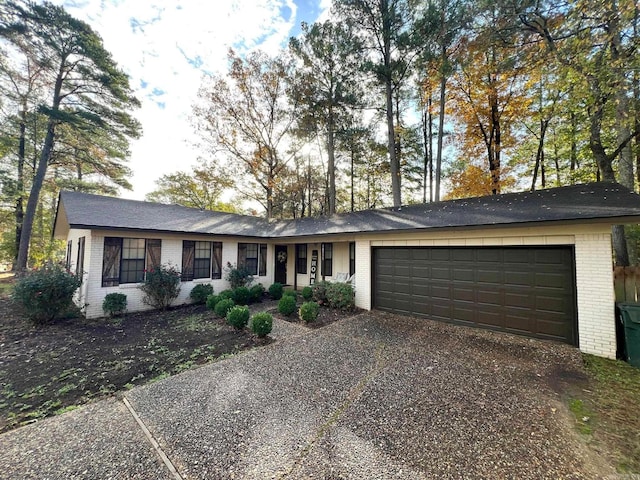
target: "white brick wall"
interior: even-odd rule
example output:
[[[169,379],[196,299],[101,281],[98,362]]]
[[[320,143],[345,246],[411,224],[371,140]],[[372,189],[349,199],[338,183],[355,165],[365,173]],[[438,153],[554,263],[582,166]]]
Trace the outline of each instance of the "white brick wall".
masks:
[[[151,309],[142,302],[142,293],[137,284],[123,284],[112,287],[102,287],[102,267],[104,243],[104,236],[121,236],[131,238],[161,238],[161,263],[176,265],[180,270],[182,263],[182,240],[202,240],[204,237],[182,236],[174,235],[167,237],[144,233],[131,233],[125,234],[121,232],[83,231],[71,229],[69,238],[74,239],[80,236],[79,232],[86,232],[87,242],[85,257],[85,271],[87,271],[83,302],[86,306],[86,318],[94,318],[103,316],[102,303],[106,295],[113,292],[122,293],[127,296],[128,311],[134,312]],[[216,293],[230,287],[228,282],[223,279],[199,279],[188,282],[182,282],[179,296],[172,304],[177,305],[190,303],[189,294],[192,288],[198,283],[211,283]],[[222,253],[222,264],[224,268],[228,262],[232,264],[237,264],[237,249],[238,239],[224,239]],[[255,277],[255,282],[261,283],[267,288],[273,281],[273,245],[268,244],[267,257],[267,277]],[[246,242],[252,242],[252,240],[242,240]],[[74,245],[78,243],[75,239]]]
[[[580,349],[584,352],[615,359],[616,351],[615,320],[614,308],[615,300],[613,284],[611,235],[606,233],[575,235],[576,278],[578,313],[578,328]]]
[[[356,240],[356,262],[355,285],[355,300],[356,306],[363,309],[370,310],[372,306],[371,297],[371,242],[368,240]]]

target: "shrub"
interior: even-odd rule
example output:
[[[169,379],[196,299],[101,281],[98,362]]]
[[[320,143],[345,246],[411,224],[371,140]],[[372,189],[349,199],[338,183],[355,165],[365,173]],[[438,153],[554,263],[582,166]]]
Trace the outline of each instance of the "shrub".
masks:
[[[214,313],[221,318],[225,318],[228,312],[231,308],[235,306],[234,300],[230,299],[219,299],[214,308]]]
[[[242,330],[247,326],[250,316],[249,308],[246,306],[234,306],[228,311],[226,315],[226,319],[227,323],[233,326],[238,330]]]
[[[313,300],[322,304],[327,303],[327,298],[326,291],[328,286],[330,282],[324,281],[320,281],[322,282],[317,282],[313,284],[312,290],[312,294]]]
[[[264,337],[269,334],[272,330],[273,318],[271,314],[264,312],[255,314],[251,319],[251,323],[250,326],[252,331],[259,337]]]
[[[301,294],[304,300],[308,302],[309,301],[313,299],[313,290],[310,286],[306,286],[302,289]]]
[[[251,286],[250,290],[251,300],[252,303],[261,302],[263,298],[265,293],[265,289],[263,285],[261,284],[256,284],[252,286]]]
[[[318,304],[314,302],[306,302],[301,305],[299,312],[299,316],[303,321],[308,322],[312,322],[316,320],[318,316],[319,312],[319,308],[320,308]]]
[[[249,272],[246,267],[238,267],[228,262],[225,268],[225,273],[224,278],[229,282],[232,289],[247,286],[251,284],[253,280],[253,276]]]
[[[283,296],[290,296],[294,298],[297,298],[297,294],[296,291],[292,290],[286,290],[284,291],[283,292]]]
[[[206,303],[207,308],[211,310],[214,310],[216,305],[220,299],[218,295],[212,295],[214,294],[207,296]]]
[[[328,304],[332,308],[346,310],[350,310],[354,308],[355,296],[354,291],[351,284],[347,283],[335,282],[337,283],[329,283],[326,288],[326,296]]]
[[[143,292],[143,302],[157,309],[166,310],[174,300],[178,297],[181,288],[180,286],[181,278],[180,273],[175,266],[168,265],[161,265],[147,271],[145,277],[143,284],[139,287]]]
[[[296,299],[289,295],[284,295],[279,301],[278,306],[278,310],[282,315],[288,316],[292,314],[296,309]]]
[[[209,284],[199,284],[194,286],[189,295],[193,302],[197,304],[205,304],[207,300],[208,296],[213,294],[213,286]]]
[[[73,294],[81,284],[80,278],[70,273],[60,265],[49,263],[36,270],[30,271],[21,275],[16,282],[12,296],[14,300],[23,308],[26,315],[29,319],[37,323],[48,323],[62,318],[73,309]]]
[[[251,298],[251,294],[249,288],[244,286],[240,286],[233,290],[233,299],[236,305],[246,305],[250,302]]]
[[[283,288],[282,284],[276,282],[271,285],[268,290],[269,294],[274,300],[278,300],[282,297],[283,293]]]
[[[234,295],[233,290],[228,289],[221,291],[218,295],[218,300],[227,299],[233,299]]]
[[[103,312],[107,315],[112,317],[121,315],[125,313],[127,306],[127,298],[125,294],[119,293],[110,293],[105,296],[102,305]]]

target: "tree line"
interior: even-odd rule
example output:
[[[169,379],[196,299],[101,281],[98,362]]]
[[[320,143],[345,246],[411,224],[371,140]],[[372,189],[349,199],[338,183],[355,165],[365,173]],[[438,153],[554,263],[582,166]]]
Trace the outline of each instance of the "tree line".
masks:
[[[632,0],[334,0],[329,20],[302,25],[301,33],[273,57],[259,51],[243,54],[229,50],[227,70],[204,80],[191,118],[203,145],[202,159],[193,169],[162,176],[148,199],[203,208],[237,211],[242,199],[260,204],[268,218],[297,218],[386,206],[549,187],[598,180],[612,180],[634,189],[640,172],[640,76],[638,56],[639,6]],[[57,191],[61,188],[116,194],[119,188],[128,188],[128,142],[142,131],[130,114],[138,105],[126,78],[90,27],[52,4],[13,0],[0,5],[0,119],[0,181],[2,185],[2,257],[12,258],[19,269],[26,265],[26,250],[31,241],[31,263],[49,255],[51,223]],[[613,229],[617,264],[629,263],[623,227]],[[236,198],[223,202],[222,192],[232,189]]]

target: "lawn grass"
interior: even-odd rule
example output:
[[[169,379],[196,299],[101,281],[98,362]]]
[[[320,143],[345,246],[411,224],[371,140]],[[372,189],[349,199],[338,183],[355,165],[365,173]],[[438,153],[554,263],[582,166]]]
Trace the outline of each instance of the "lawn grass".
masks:
[[[575,414],[578,431],[589,436],[594,447],[611,457],[614,465],[620,473],[633,474],[640,474],[640,369],[621,361],[616,361],[585,354],[583,358],[586,370],[591,380],[591,389],[583,392],[584,398],[572,398],[569,402],[569,408]]]

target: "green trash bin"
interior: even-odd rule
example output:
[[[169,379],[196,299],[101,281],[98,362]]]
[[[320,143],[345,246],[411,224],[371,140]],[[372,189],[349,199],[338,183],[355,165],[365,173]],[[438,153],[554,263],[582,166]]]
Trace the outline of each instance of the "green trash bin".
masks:
[[[630,364],[636,367],[640,368],[640,303],[620,303],[618,306],[620,310],[622,323],[624,328],[625,346],[627,359]]]

